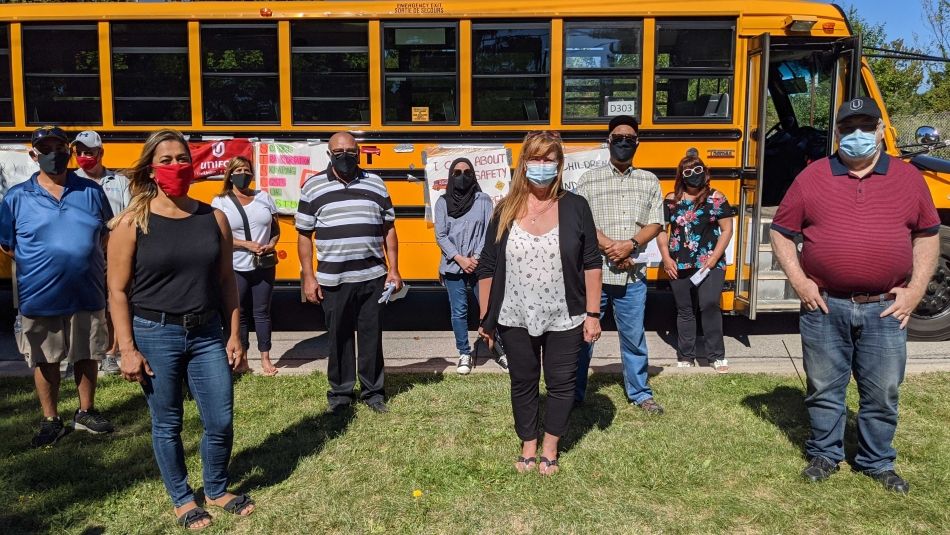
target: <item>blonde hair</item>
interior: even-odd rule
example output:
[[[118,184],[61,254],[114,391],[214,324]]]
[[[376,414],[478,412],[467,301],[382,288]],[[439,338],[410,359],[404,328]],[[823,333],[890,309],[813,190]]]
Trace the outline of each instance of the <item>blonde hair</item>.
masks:
[[[519,163],[513,175],[508,195],[500,201],[495,210],[494,217],[498,217],[498,227],[495,239],[496,243],[501,240],[505,232],[509,230],[513,222],[525,209],[530,191],[528,181],[526,177],[527,161],[532,157],[548,155],[553,149],[556,156],[558,171],[557,177],[549,187],[545,200],[558,199],[565,194],[562,184],[562,178],[564,159],[564,154],[560,134],[554,131],[534,131],[528,133],[523,140]]]
[[[150,135],[143,145],[141,154],[138,160],[128,169],[124,173],[129,179],[129,186],[132,198],[127,208],[109,222],[109,228],[115,228],[124,217],[128,214],[131,223],[145,234],[148,234],[148,224],[150,212],[150,203],[158,194],[158,185],[151,176],[153,159],[158,146],[165,141],[174,141],[179,143],[188,151],[189,145],[181,132],[170,129],[164,129],[155,132]],[[189,150],[189,161],[191,159]]]
[[[233,187],[231,176],[235,170],[241,167],[246,167],[250,169],[250,173],[254,178],[254,172],[252,164],[250,160],[242,156],[234,156],[228,163],[225,171],[222,190],[217,196],[222,198],[232,191]]]

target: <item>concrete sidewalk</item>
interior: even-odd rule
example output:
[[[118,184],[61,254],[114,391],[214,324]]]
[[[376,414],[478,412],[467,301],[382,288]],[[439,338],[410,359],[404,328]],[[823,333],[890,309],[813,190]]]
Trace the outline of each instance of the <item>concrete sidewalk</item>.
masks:
[[[384,335],[386,370],[391,373],[454,373],[457,356],[451,331],[386,331]],[[725,342],[731,373],[768,373],[792,375],[803,372],[801,358],[801,342],[798,334],[753,334],[740,337],[726,337]],[[283,375],[306,374],[316,371],[327,372],[327,345],[325,332],[282,331],[273,334],[272,360]],[[672,373],[713,373],[711,367],[676,368],[675,339],[666,334],[648,330],[647,337],[652,375]],[[950,371],[950,342],[910,342],[908,346],[908,373]],[[606,331],[596,345],[591,367],[594,372],[620,373],[618,334],[614,331]],[[22,376],[30,374],[30,370],[19,356],[11,333],[0,336],[0,376]],[[482,347],[473,373],[498,373],[503,371],[487,355]],[[261,364],[252,333],[250,360],[251,368],[259,372]]]

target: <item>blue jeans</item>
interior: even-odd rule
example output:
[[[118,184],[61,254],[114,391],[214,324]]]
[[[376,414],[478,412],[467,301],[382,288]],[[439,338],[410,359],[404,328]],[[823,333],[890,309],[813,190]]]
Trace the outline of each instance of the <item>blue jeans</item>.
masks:
[[[648,357],[644,326],[644,318],[647,288],[642,279],[624,286],[604,284],[602,293],[600,310],[603,317],[609,304],[613,304],[614,316],[620,340],[621,358],[625,391],[628,399],[638,405],[653,397],[653,393],[648,384]],[[585,398],[588,378],[588,371],[593,350],[593,344],[584,344],[579,353],[575,395],[575,399],[580,401]]]
[[[860,400],[857,420],[858,448],[854,468],[869,472],[878,472],[893,469],[896,452],[892,446],[898,418],[898,388],[903,379],[906,361],[906,330],[900,330],[900,323],[893,315],[881,318],[880,313],[894,302],[885,300],[879,303],[855,304],[851,300],[825,297],[829,310],[827,315],[820,310],[800,312],[800,327],[803,349],[803,362],[807,377],[808,389],[805,401],[811,424],[811,434],[805,445],[808,458],[820,456],[837,463],[844,459],[844,438],[847,413],[846,390],[852,374],[856,380]]]
[[[477,277],[473,274],[453,274],[447,273],[442,275],[443,280],[448,295],[451,313],[450,317],[457,350],[461,353],[472,354],[472,347],[469,342],[468,317],[468,298],[469,292],[473,293],[476,303],[478,302]],[[495,341],[496,350],[500,356],[504,354],[504,348],[501,342],[500,334],[496,332]]]
[[[219,319],[215,318],[208,324],[189,330],[182,326],[151,321],[135,316],[133,320],[133,333],[136,347],[148,362],[154,373],[154,377],[145,376],[144,391],[151,416],[153,450],[165,486],[176,508],[194,500],[194,493],[189,485],[181,436],[183,413],[183,380],[187,380],[189,389],[197,404],[204,431],[200,446],[205,494],[208,498],[215,499],[225,494],[229,482],[227,470],[231,453],[233,434],[233,399],[232,378],[222,338],[222,327]]]

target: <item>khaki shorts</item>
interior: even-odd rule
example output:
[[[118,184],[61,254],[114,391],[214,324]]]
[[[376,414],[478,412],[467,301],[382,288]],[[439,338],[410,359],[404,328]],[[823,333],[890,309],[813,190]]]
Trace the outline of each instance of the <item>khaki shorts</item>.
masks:
[[[109,333],[104,309],[94,312],[80,311],[70,316],[35,317],[21,316],[21,330],[17,337],[18,348],[31,368],[44,363],[56,364],[65,361],[72,363],[89,359],[97,361],[102,360],[109,347]]]

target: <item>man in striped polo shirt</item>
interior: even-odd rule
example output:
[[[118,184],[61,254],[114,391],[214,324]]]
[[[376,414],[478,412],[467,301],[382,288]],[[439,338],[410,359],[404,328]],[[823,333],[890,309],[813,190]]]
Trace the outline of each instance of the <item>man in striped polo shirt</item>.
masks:
[[[884,152],[884,127],[881,111],[872,99],[864,97],[845,102],[838,111],[835,128],[839,149],[834,155],[814,162],[799,174],[783,199],[770,228],[773,250],[801,302],[800,325],[804,365],[808,382],[805,402],[812,430],[804,448],[809,462],[801,476],[812,482],[823,481],[836,472],[845,456],[846,392],[852,374],[855,378],[860,399],[857,420],[858,444],[852,466],[895,492],[907,493],[910,485],[894,471],[896,452],[892,445],[898,419],[898,390],[904,376],[906,360],[906,326],[934,272],[938,256],[940,220],[928,187],[917,168]],[[793,240],[800,234],[804,240],[800,255]]]
[[[295,223],[298,233],[298,253],[302,270],[302,286],[308,302],[322,303],[329,340],[328,379],[330,384],[328,413],[341,414],[350,408],[355,398],[354,389],[357,373],[361,386],[360,399],[376,412],[389,412],[384,400],[384,368],[382,348],[382,306],[378,301],[386,284],[395,284],[397,290],[403,287],[397,264],[398,243],[394,225],[395,215],[393,205],[383,180],[359,167],[359,149],[355,139],[349,133],[341,132],[330,137],[329,150],[331,164],[326,171],[310,177],[302,187]],[[315,277],[312,257],[315,239],[318,263]]]

